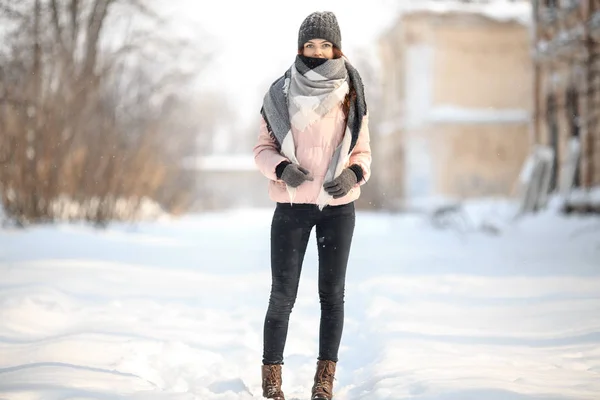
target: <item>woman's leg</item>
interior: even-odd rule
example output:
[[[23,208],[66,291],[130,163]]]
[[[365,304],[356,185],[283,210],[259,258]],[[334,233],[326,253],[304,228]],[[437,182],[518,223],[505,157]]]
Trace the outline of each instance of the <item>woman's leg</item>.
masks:
[[[325,208],[316,226],[319,261],[319,292],[321,308],[319,355],[318,359],[337,362],[344,321],[344,296],[346,272],[355,224],[355,212],[354,203],[345,205]]]
[[[287,336],[289,319],[297,294],[302,265],[314,220],[315,212],[314,208],[298,205],[278,204],[273,217],[271,228],[271,259],[272,283],[269,304],[264,323],[263,364],[283,364],[283,353]]]

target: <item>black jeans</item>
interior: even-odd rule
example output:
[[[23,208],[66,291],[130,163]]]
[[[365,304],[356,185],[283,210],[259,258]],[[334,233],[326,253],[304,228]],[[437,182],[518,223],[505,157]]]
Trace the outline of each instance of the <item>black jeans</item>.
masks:
[[[297,204],[293,205],[278,203],[273,216],[271,228],[271,259],[272,283],[269,304],[264,323],[263,364],[283,364],[283,353],[288,331],[289,318],[296,299],[303,261],[312,228],[316,226],[316,234],[319,261],[318,286],[321,310],[318,359],[337,362],[344,321],[344,295],[346,271],[355,224],[355,212],[354,203],[338,206],[327,206],[321,211],[315,205]]]

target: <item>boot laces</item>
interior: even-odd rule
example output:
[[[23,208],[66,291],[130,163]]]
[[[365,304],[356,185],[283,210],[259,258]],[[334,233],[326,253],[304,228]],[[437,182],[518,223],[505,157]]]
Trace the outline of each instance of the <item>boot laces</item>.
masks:
[[[274,367],[269,369],[269,374],[268,374],[265,379],[266,381],[267,393],[270,397],[271,396],[279,394],[279,384],[278,375]]]
[[[333,364],[327,363],[319,375],[315,388],[317,390],[322,390],[328,394],[332,393],[331,392],[331,386],[330,381],[335,380],[333,369]]]

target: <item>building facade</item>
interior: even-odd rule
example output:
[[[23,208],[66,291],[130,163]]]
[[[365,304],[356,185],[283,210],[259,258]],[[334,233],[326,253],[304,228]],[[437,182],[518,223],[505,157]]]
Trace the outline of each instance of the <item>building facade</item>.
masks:
[[[381,37],[382,102],[382,122],[378,142],[378,153],[392,169],[383,185],[401,202],[433,197],[462,198],[511,195],[531,145],[531,118],[533,107],[533,68],[531,60],[531,35],[529,22],[530,6],[517,1],[519,7],[514,13],[501,16],[483,12],[485,5],[440,10],[430,9],[414,10],[402,13],[397,22]]]

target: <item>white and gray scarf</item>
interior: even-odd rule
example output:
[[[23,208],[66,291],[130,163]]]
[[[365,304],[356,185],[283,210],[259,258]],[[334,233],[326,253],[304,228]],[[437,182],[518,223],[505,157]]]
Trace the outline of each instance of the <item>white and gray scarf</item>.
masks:
[[[298,164],[295,154],[295,145],[291,130],[291,126],[302,131],[325,115],[334,107],[343,102],[351,87],[355,90],[356,96],[351,100],[343,140],[334,153],[325,177],[325,182],[331,181],[341,173],[346,161],[357,141],[363,119],[367,111],[362,80],[358,72],[348,61],[342,58],[336,59],[310,59],[299,54],[293,65],[278,79],[273,83],[264,98],[261,113],[266,122],[271,134],[278,144],[281,153],[293,163]],[[322,187],[317,202],[321,210],[332,198]],[[291,204],[294,200],[295,188],[287,187]]]

